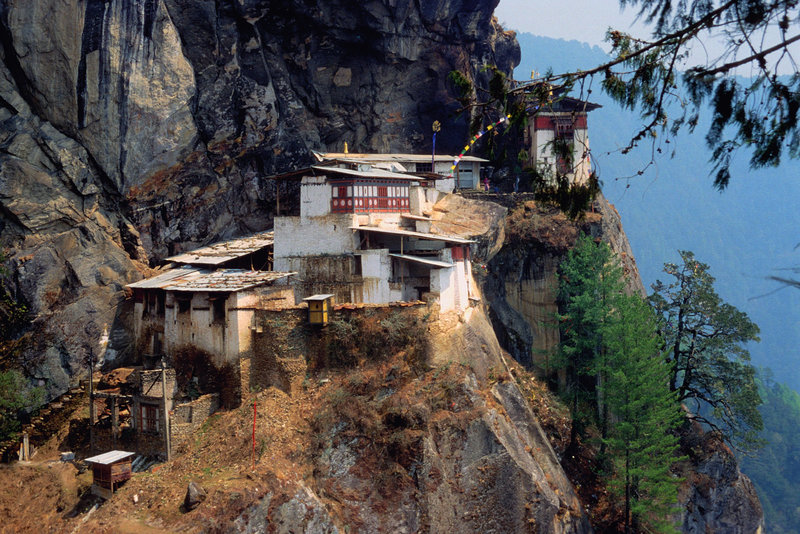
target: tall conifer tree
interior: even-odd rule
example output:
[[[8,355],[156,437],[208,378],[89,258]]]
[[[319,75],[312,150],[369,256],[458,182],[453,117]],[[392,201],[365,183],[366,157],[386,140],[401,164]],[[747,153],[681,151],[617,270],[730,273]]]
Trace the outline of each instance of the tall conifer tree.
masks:
[[[589,236],[581,235],[576,244],[560,267],[561,274],[560,297],[563,301],[563,313],[560,318],[562,327],[562,342],[561,349],[565,367],[567,396],[572,409],[574,421],[572,439],[591,418],[585,407],[586,403],[594,403],[601,432],[605,436],[608,415],[602,395],[604,349],[601,330],[607,320],[615,298],[623,291],[622,270],[607,243],[596,243]]]
[[[661,353],[663,342],[658,335],[656,316],[640,296],[625,296],[622,271],[613,253],[605,243],[596,244],[590,237],[582,236],[561,266],[560,296],[562,300],[562,342],[567,396],[573,411],[573,435],[594,422],[600,427],[600,456],[607,459],[609,485],[623,503],[626,532],[638,532],[643,528],[663,532],[674,532],[670,519],[677,499],[678,479],[671,476],[670,469],[677,459],[678,438],[672,432],[683,418],[677,396],[670,388],[670,370]]]
[[[678,393],[678,400],[686,404],[695,418],[717,432],[736,448],[747,450],[758,448],[762,442],[757,435],[764,426],[758,408],[761,402],[755,379],[755,368],[751,365],[746,343],[758,340],[759,329],[746,314],[721,299],[714,289],[714,279],[710,274],[708,265],[698,261],[690,251],[680,251],[681,263],[666,263],[664,271],[673,277],[671,284],[658,281],[652,286],[654,291],[649,298],[660,319],[660,325],[667,347],[667,360],[671,368],[670,386]]]
[[[645,523],[651,531],[674,532],[674,526],[668,518],[676,512],[677,491],[680,480],[672,476],[669,469],[677,459],[678,439],[673,432],[683,419],[677,397],[669,388],[669,368],[660,354],[661,341],[657,333],[655,315],[649,307],[639,296],[618,295],[610,320],[603,326],[602,333],[606,350],[605,397],[610,411],[616,419],[605,440],[613,467],[610,478],[610,487],[624,501],[625,519],[625,532],[639,532]]]

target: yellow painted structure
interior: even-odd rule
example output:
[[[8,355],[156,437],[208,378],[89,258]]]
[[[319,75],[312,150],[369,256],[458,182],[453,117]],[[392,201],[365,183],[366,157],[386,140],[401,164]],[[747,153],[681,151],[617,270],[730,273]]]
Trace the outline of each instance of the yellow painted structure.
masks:
[[[308,303],[308,316],[309,324],[316,325],[327,325],[329,320],[330,313],[333,309],[334,298],[334,294],[318,294],[302,299]]]

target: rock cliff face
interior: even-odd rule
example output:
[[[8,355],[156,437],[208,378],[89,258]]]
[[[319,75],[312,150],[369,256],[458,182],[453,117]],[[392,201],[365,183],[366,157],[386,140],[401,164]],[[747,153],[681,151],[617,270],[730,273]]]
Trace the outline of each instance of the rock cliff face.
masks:
[[[148,265],[165,256],[217,239],[271,227],[274,190],[262,177],[308,162],[310,149],[342,151],[345,141],[353,151],[428,151],[433,120],[443,123],[438,150],[458,152],[467,134],[467,118],[454,118],[455,105],[448,91],[447,73],[456,68],[476,79],[485,63],[509,72],[520,57],[513,35],[502,31],[491,16],[497,0],[373,1],[155,0],[0,0],[0,242],[10,260],[9,291],[30,306],[34,321],[20,362],[55,395],[74,383],[89,358],[121,361],[131,342],[125,324],[124,285],[141,277]],[[554,461],[512,387],[498,383],[482,398],[468,380],[460,387],[467,407],[480,413],[467,428],[445,423],[425,437],[423,474],[451,482],[428,488],[422,508],[399,507],[409,531],[419,524],[443,532],[470,521],[476,530],[521,531],[524,525],[535,531],[582,532],[588,528],[573,491],[560,472],[543,466]],[[553,273],[574,234],[562,221],[545,217],[529,228],[510,225],[487,228],[493,238],[479,242],[488,267],[484,287],[503,346],[527,365],[534,363],[533,354],[557,340],[543,322],[553,305]],[[733,523],[755,525],[756,510],[748,487],[723,452],[696,467],[703,476],[687,486],[686,530],[723,529]],[[258,517],[273,509],[291,525],[321,533],[337,529],[309,488],[300,487],[280,503],[268,501],[235,524],[241,532],[259,528]],[[604,216],[588,220],[586,230],[608,241],[634,265],[617,217],[601,199],[596,209]],[[331,481],[353,492],[373,482],[365,477]],[[485,504],[510,511],[494,525],[483,513]],[[370,511],[354,503],[350,511],[368,522]],[[473,486],[458,486],[463,469],[469,471]],[[532,229],[542,238],[534,243],[520,238]],[[451,232],[466,223],[450,218]],[[498,491],[511,483],[518,491]],[[724,494],[725,508],[715,505]]]
[[[358,3],[342,0],[319,2],[248,0],[1,0],[0,5],[0,238],[12,262],[11,292],[31,305],[37,333],[24,358],[28,373],[43,380],[53,394],[62,391],[90,355],[99,359],[119,357],[130,344],[116,312],[125,284],[136,279],[143,264],[209,241],[271,227],[274,190],[262,177],[309,162],[310,149],[342,151],[344,142],[358,151],[428,151],[433,120],[441,121],[440,151],[457,151],[467,133],[467,118],[453,118],[455,104],[448,92],[447,74],[455,68],[480,78],[483,64],[495,64],[508,72],[519,59],[517,42],[491,19],[496,0],[384,1]]]
[[[321,427],[325,450],[318,458],[315,473],[318,490],[336,504],[337,515],[345,518],[345,524],[360,526],[364,532],[494,532],[587,533],[592,531],[578,497],[522,393],[503,371],[501,352],[488,322],[478,308],[461,322],[431,339],[431,357],[440,363],[433,382],[393,380],[366,398],[382,399],[385,427],[396,443],[385,453],[375,451],[381,446],[365,447],[362,439],[346,439],[340,422],[330,427]],[[412,477],[404,479],[395,474],[386,481],[388,473],[383,465],[388,455],[412,472]],[[453,362],[454,344],[467,351],[475,368]],[[412,445],[399,438],[403,432],[416,436]],[[492,384],[490,370],[503,378]]]
[[[679,497],[682,504],[682,511],[680,519],[682,532],[690,534],[699,534],[709,532],[722,532],[738,534],[761,533],[765,531],[763,511],[754,487],[750,479],[739,471],[739,465],[731,450],[697,427],[693,427],[681,436],[682,453],[689,457],[691,463],[681,474],[686,480]]]
[[[625,273],[629,291],[643,294],[644,290],[630,245],[623,229],[619,215],[601,194],[595,201],[591,212],[576,224],[554,208],[547,207],[525,199],[524,195],[500,197],[498,201],[506,203],[512,208],[506,223],[505,240],[498,254],[490,256],[482,274],[483,286],[489,301],[490,315],[498,336],[504,347],[523,365],[545,369],[547,365],[545,353],[558,345],[559,339],[554,319],[557,308],[556,300],[558,283],[557,269],[581,232],[607,242],[620,259]]]
[[[568,220],[558,211],[521,198],[506,196],[496,199],[509,207],[502,247],[493,255],[485,256],[486,266],[479,274],[486,297],[493,326],[502,347],[527,367],[549,373],[547,355],[559,342],[558,328],[554,323],[554,315],[558,310],[556,299],[558,283],[557,268],[581,232],[607,242],[620,259],[627,278],[628,292],[644,294],[634,257],[617,212],[601,194],[594,203],[592,212],[577,223]],[[680,517],[675,517],[683,533],[721,532],[751,533],[762,532],[764,527],[763,511],[751,481],[739,471],[738,463],[732,451],[706,433],[698,426],[687,428],[681,436],[681,453],[689,459],[676,467],[677,474],[686,480],[679,491]]]

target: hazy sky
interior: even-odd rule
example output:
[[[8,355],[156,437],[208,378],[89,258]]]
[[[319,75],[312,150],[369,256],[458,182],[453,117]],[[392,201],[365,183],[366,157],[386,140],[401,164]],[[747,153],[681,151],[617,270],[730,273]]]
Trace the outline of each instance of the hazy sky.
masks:
[[[610,44],[604,41],[606,31],[610,27],[647,39],[650,35],[649,27],[640,21],[636,21],[638,6],[621,10],[618,0],[560,0],[555,3],[545,2],[538,0],[501,0],[494,13],[505,29],[509,29],[557,39],[575,40],[598,46],[607,53],[610,49]],[[723,52],[725,48],[706,35],[700,43],[693,43],[690,63],[702,64],[715,59]],[[779,32],[773,28],[764,39],[765,47],[779,42]],[[740,76],[751,76],[759,74],[753,65],[746,65],[736,71]],[[791,62],[785,59],[778,68],[778,74],[789,74],[795,71]],[[793,55],[800,63],[800,42],[789,46]],[[749,56],[749,51],[743,48],[742,53]]]
[[[647,35],[646,27],[640,23],[634,24],[636,10],[631,8],[621,11],[618,0],[561,0],[555,3],[532,0],[501,0],[495,11],[495,15],[505,28],[548,37],[579,41],[599,46],[607,51],[609,47],[604,41],[606,30],[611,27],[641,35]]]

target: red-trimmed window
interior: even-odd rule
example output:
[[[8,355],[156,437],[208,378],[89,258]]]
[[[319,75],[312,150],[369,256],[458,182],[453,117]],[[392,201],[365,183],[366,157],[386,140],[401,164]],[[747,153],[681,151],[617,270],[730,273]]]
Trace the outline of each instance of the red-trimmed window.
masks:
[[[410,205],[409,196],[409,187],[407,183],[395,183],[384,181],[369,181],[346,186],[334,183],[332,191],[331,212],[338,213],[403,212],[408,210]]]
[[[140,404],[140,427],[142,432],[153,433],[158,433],[160,428],[159,407],[147,404]]]

